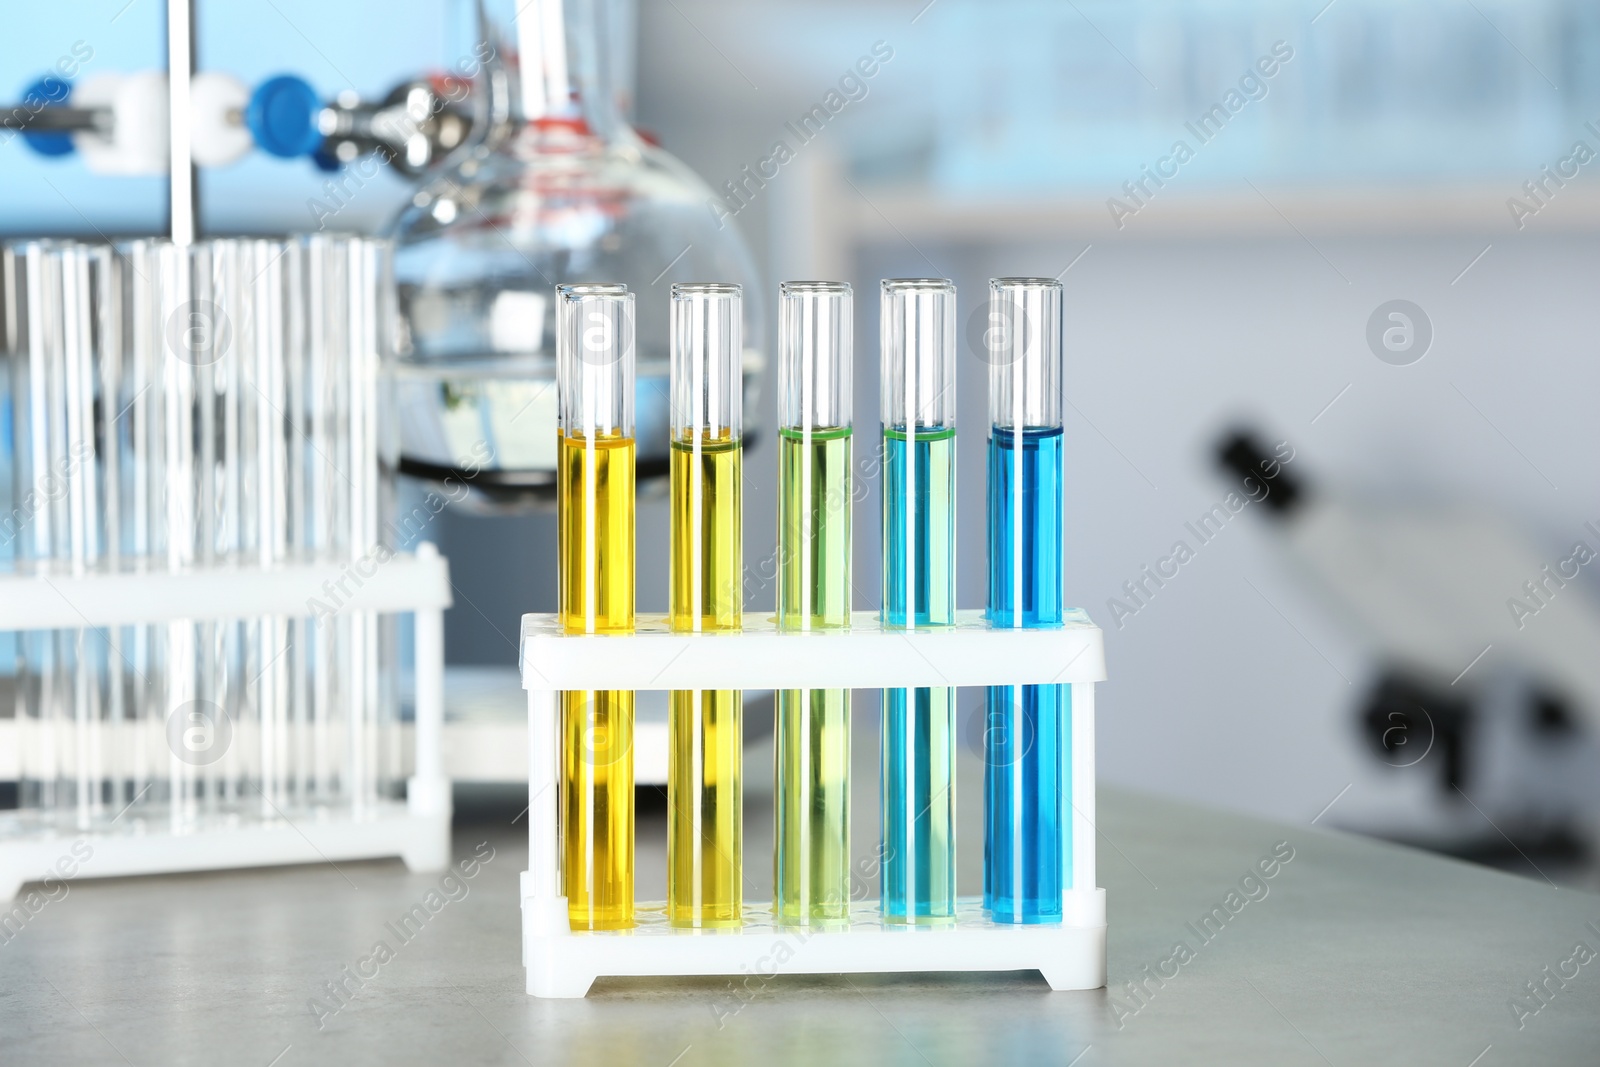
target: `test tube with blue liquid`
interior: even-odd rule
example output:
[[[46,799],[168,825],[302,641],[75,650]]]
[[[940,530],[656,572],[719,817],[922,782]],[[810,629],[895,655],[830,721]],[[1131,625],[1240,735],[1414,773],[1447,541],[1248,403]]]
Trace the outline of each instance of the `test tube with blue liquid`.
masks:
[[[1062,285],[1053,279],[1005,278],[990,281],[988,348],[990,388],[987,476],[987,619],[993,627],[1022,628],[1060,626],[1063,620],[1062,557]],[[1070,828],[1062,824],[1060,798],[1067,787],[1070,699],[1066,685],[990,686],[986,696],[984,906],[993,921],[1005,923],[1061,922],[1063,889],[1070,887]]]
[[[955,605],[955,426],[956,376],[955,285],[944,279],[889,279],[882,286],[880,387],[883,431],[883,484],[882,619],[884,627],[913,630],[953,625]],[[943,687],[885,691],[882,724],[882,845],[881,896],[884,921],[899,924],[936,924],[954,921],[956,900],[955,833],[955,689]]]

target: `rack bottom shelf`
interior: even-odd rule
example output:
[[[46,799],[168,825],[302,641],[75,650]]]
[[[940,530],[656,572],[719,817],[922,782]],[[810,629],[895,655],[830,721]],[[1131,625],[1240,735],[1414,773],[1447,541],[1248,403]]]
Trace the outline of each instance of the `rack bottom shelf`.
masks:
[[[639,976],[731,976],[738,981],[787,974],[820,974],[954,971],[1039,971],[1053,990],[1091,989],[1105,985],[1105,890],[1090,889],[1067,894],[1067,923],[1020,926],[995,924],[983,916],[978,898],[961,898],[954,923],[936,927],[908,927],[881,923],[875,905],[857,904],[848,925],[823,931],[774,925],[768,904],[746,904],[744,927],[730,930],[683,930],[667,925],[664,903],[643,904],[637,910],[638,926],[622,932],[573,932],[568,927],[565,898],[524,896],[524,956],[528,994],[543,998],[582,998],[598,977]]]
[[[56,883],[83,878],[115,877],[399,857],[414,871],[442,870],[449,862],[451,812],[447,798],[442,805],[432,798],[431,811],[419,811],[401,801],[382,801],[358,818],[344,811],[324,818],[302,817],[264,821],[243,820],[231,827],[206,827],[178,834],[159,829],[140,833],[117,832],[55,833],[34,836],[0,837],[0,902],[13,899],[22,885],[50,878]]]

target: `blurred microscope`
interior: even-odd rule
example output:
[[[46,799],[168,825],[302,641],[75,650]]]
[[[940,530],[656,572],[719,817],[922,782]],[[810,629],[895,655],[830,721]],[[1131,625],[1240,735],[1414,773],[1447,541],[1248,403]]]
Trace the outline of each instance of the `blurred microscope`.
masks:
[[[1600,806],[1600,654],[1600,607],[1584,569],[1600,558],[1600,530],[1588,525],[1575,543],[1553,556],[1540,553],[1521,529],[1486,509],[1436,503],[1379,503],[1318,485],[1287,468],[1278,468],[1263,509],[1287,569],[1367,648],[1376,666],[1373,680],[1353,710],[1352,737],[1373,761],[1384,766],[1382,794],[1340,803],[1327,820],[1334,825],[1536,875],[1543,870],[1580,871],[1592,864]],[[1258,479],[1271,452],[1249,431],[1237,430],[1220,439],[1215,458],[1230,481]]]

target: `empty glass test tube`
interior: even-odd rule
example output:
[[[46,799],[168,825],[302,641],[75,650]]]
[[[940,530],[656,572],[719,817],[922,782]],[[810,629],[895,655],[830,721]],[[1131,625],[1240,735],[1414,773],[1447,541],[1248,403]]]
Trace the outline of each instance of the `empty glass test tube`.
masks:
[[[940,279],[893,279],[882,282],[880,387],[883,434],[882,624],[908,630],[954,624],[955,514],[956,291],[952,282]],[[955,690],[945,687],[885,691],[882,725],[882,910],[886,922],[939,923],[954,920],[956,899],[955,784]]]
[[[1062,624],[1062,285],[1053,279],[1003,278],[990,281],[989,404],[990,427],[987,464],[987,618],[995,627],[1048,627]],[[1067,827],[1061,823],[1061,798],[1070,764],[1065,759],[1070,692],[1065,685],[989,687],[984,735],[985,785],[984,905],[995,922],[1026,923],[1057,922],[1062,918],[1062,891],[1069,884]]]
[[[779,289],[779,481],[777,622],[781,630],[802,631],[849,628],[851,600],[852,418],[852,293],[848,284],[833,282],[785,282]],[[777,696],[775,735],[775,785],[774,913],[778,922],[797,926],[847,920],[851,898],[849,825],[850,691],[838,690],[781,690]]]
[[[635,623],[635,388],[634,297],[621,285],[558,285],[557,289],[558,457],[558,602],[562,625],[568,633],[630,633]],[[634,780],[633,757],[634,695],[631,691],[569,691],[561,699],[561,758],[562,888],[574,930],[620,929],[634,925]]]
[[[115,290],[116,262],[109,248],[72,242],[29,240],[5,249],[3,339],[10,371],[13,477],[16,504],[0,517],[0,549],[27,573],[82,575],[99,569],[106,559],[104,501],[107,475],[104,422],[95,415],[103,406],[105,372],[120,350],[119,340],[107,331],[104,297]],[[19,632],[15,673],[20,805],[50,831],[91,829],[106,813],[107,800],[120,792],[113,744],[120,719],[120,664],[106,663],[106,646],[116,628]]]
[[[697,633],[740,630],[742,614],[741,400],[742,390],[741,288],[735,284],[674,284],[670,309],[670,624],[674,630]],[[732,690],[685,690],[670,694],[669,755],[668,918],[672,925],[686,927],[729,927],[742,922],[742,693]]]

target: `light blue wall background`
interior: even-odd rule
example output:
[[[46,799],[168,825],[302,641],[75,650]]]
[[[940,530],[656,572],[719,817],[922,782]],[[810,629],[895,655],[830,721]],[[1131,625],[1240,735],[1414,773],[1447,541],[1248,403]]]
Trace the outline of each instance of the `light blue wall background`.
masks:
[[[1057,271],[1094,245],[1068,276],[1069,596],[1111,627],[1106,603],[1221,492],[1208,452],[1220,427],[1242,416],[1295,443],[1303,476],[1354,498],[1463,501],[1504,513],[1547,558],[1556,558],[1595,515],[1600,485],[1592,411],[1600,374],[1600,306],[1591,296],[1600,262],[1600,203],[1592,164],[1522,231],[1504,204],[1600,117],[1594,0],[1395,0],[1389,47],[1364,46],[1384,6],[1372,0],[1340,0],[1312,25],[1324,1],[1273,4],[1302,57],[1233,131],[1125,233],[1102,217],[1042,227],[1035,240],[884,238],[863,250],[846,275],[858,288],[858,425],[872,432],[877,277],[943,271],[961,283],[963,316],[990,275]],[[1111,681],[1100,694],[1100,763],[1105,779],[1282,818],[1308,820],[1351,784],[1324,824],[1379,823],[1394,806],[1396,778],[1363,747],[1352,714],[1378,662],[1275,553],[1270,531],[1251,513],[1124,628],[1109,634]],[[765,154],[783,123],[806,111],[876,39],[890,41],[897,55],[819,149],[853,158],[869,190],[965,135],[977,139],[1015,113],[1002,89],[1009,44],[994,35],[952,40],[947,21],[964,0],[886,0],[641,0],[638,120],[715,186]],[[1253,127],[1293,126],[1316,56],[1349,45],[1367,64],[1336,71],[1345,114],[1372,125],[1360,165],[1374,170],[1414,149],[1404,115],[1375,87],[1407,88],[1436,108],[1412,113],[1437,134],[1444,115],[1471,131],[1476,100],[1503,101],[1512,78],[1536,106],[1485,167],[1473,136],[1443,136],[1430,161],[1471,181],[1435,190],[1482,208],[1463,221],[1302,215],[1293,205],[1245,233],[1164,228],[1163,213],[1201,186],[1256,197],[1241,179]],[[252,0],[201,0],[201,64],[254,81],[278,71],[297,71],[329,94],[349,86],[368,96],[459,53],[449,31],[455,0]],[[545,560],[554,524],[535,518],[443,520],[441,534],[475,609],[452,613],[452,659],[509,664],[517,612],[554,606]],[[0,233],[152,230],[163,224],[161,181],[92,177],[77,164],[43,162],[14,144],[0,149]],[[160,66],[159,0],[136,0],[112,23],[122,0],[89,0],[56,9],[27,5],[0,34],[0,96],[17,92],[80,38],[96,48],[90,70]],[[323,178],[304,163],[255,158],[203,178],[212,230],[305,228]],[[789,242],[807,194],[794,167],[737,219],[772,285],[813,269]],[[1362,330],[1374,307],[1397,296],[1422,303],[1437,329],[1433,350],[1416,366],[1392,368],[1369,352]],[[1132,2],[1075,0],[1108,34],[1067,22],[1088,60],[1066,74],[1101,68],[1152,101],[1119,53],[1140,57],[1140,36],[1105,15]],[[772,453],[758,448],[747,461],[746,560],[763,559],[773,544]],[[962,359],[963,493],[980,488],[984,385],[976,362]],[[641,609],[664,605],[663,507],[641,506]],[[940,92],[964,84],[981,96],[994,70],[993,109],[965,128],[944,120]],[[962,603],[976,607],[983,561],[980,511],[962,518]],[[339,221],[375,229],[405,194],[386,174]],[[1165,147],[1182,122],[1162,120],[1110,168],[1127,176]],[[859,584],[875,584],[876,505],[857,513]],[[1026,5],[989,0],[990,24],[1027,39]],[[1232,59],[1197,82],[1200,99],[1213,98],[1240,67]],[[1388,175],[1396,198],[1424,215],[1431,196]],[[1049,82],[1038,112],[1074,98],[1070,84]],[[1426,74],[1441,52],[1464,72],[1457,83]],[[1224,3],[1143,0],[1145,7],[1219,10]],[[1538,7],[1560,8],[1556,20],[1518,19]],[[1452,36],[1484,21],[1470,49]],[[1091,183],[1096,205],[1121,182]],[[1579,595],[1600,600],[1596,580],[1586,574]]]
[[[291,72],[302,76],[328,96],[351,87],[366,97],[379,96],[401,78],[448,64],[453,57],[450,23],[453,0],[278,0],[249,4],[225,0],[198,0],[197,9],[199,68],[231,73],[252,87],[273,74]],[[165,179],[91,175],[75,157],[47,160],[14,139],[0,150],[0,233],[120,234],[153,232],[166,227]],[[95,51],[79,76],[165,68],[164,4],[155,0],[75,0],[59,6],[8,4],[6,32],[0,34],[0,100],[9,103],[80,40]],[[283,161],[256,152],[232,167],[202,171],[202,222],[212,233],[313,228],[306,204],[328,179],[304,160]],[[370,229],[382,224],[404,195],[405,185],[384,172],[339,219],[341,226]]]

